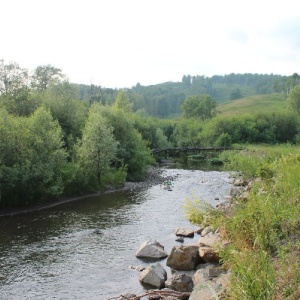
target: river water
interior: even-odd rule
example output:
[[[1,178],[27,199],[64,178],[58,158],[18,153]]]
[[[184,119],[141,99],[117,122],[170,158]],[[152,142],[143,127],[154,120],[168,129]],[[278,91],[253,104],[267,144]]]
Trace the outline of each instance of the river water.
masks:
[[[194,171],[174,169],[167,169],[163,174],[174,176],[171,192],[159,185],[136,192],[115,192],[94,197],[86,198],[40,211],[0,218],[0,299],[97,299],[104,300],[127,292],[140,293],[146,290],[138,281],[139,272],[128,267],[131,266],[145,266],[150,263],[136,258],[134,253],[144,241],[156,239],[165,246],[165,250],[169,253],[173,246],[176,245],[174,231],[178,227],[194,228],[184,216],[182,205],[185,198],[191,199],[198,197],[214,205],[218,204],[217,197],[221,201],[228,195],[231,187],[228,173],[213,171]],[[196,237],[193,239],[186,239],[185,243],[196,241],[200,238]],[[95,229],[99,230],[103,234],[94,234]],[[165,259],[160,262],[165,267]]]

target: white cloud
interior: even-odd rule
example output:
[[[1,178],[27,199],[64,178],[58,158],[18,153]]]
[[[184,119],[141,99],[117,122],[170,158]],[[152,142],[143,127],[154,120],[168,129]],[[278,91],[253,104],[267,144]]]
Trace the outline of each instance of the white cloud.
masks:
[[[93,82],[106,87],[129,87],[139,82],[145,85],[168,81],[180,81],[183,74],[204,75],[224,74],[233,72],[272,73],[289,75],[300,70],[299,47],[299,16],[297,0],[275,1],[263,0],[257,1],[217,0],[213,1],[193,0],[104,0],[42,0],[12,0],[2,3],[2,15],[0,20],[1,36],[0,58],[16,61],[23,67],[33,68],[42,64],[50,64],[63,69],[72,82],[87,83]]]

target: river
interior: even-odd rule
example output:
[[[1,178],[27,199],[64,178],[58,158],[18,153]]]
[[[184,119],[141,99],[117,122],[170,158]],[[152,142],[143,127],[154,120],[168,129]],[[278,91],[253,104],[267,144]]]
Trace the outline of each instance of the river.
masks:
[[[198,197],[213,205],[218,204],[217,197],[222,201],[231,189],[229,174],[225,172],[209,171],[197,171],[174,169],[166,169],[163,174],[174,176],[171,191],[165,189],[159,185],[136,192],[114,192],[67,203],[40,211],[21,214],[13,216],[0,218],[0,299],[97,299],[104,300],[126,292],[141,293],[146,289],[138,282],[139,272],[128,267],[131,266],[145,266],[149,263],[136,258],[134,253],[144,241],[156,239],[165,246],[167,253],[176,245],[174,232],[177,227],[194,228],[183,215],[182,204],[186,197],[191,199]],[[95,229],[99,230],[102,234],[94,234]],[[193,242],[193,239],[186,239],[185,243]],[[160,262],[165,266],[165,259]],[[194,237],[195,242],[200,238]]]

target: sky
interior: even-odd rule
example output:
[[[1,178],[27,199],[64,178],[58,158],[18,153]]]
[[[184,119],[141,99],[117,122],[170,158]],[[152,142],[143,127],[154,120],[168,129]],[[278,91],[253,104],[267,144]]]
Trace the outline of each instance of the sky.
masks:
[[[30,70],[42,65],[51,65],[61,69],[72,83],[94,84],[109,88],[120,88],[131,87],[137,84],[150,85],[170,81],[181,81],[183,75],[201,75],[208,76],[235,73],[249,73],[291,75],[296,72],[300,74],[300,17],[299,0],[147,0],[0,0],[1,7],[0,26],[1,30],[0,57],[6,64],[12,61]]]

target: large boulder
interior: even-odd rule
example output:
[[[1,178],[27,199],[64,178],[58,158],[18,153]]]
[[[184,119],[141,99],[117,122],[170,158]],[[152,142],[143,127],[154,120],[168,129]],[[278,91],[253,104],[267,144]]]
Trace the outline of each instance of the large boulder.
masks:
[[[219,233],[215,233],[211,232],[205,235],[205,236],[200,238],[199,243],[200,246],[204,246],[211,247],[217,246],[217,245],[222,243],[221,237],[220,237]]]
[[[159,242],[155,241],[146,241],[140,246],[135,255],[137,256],[135,257],[142,258],[159,259],[167,257],[168,255],[164,250],[164,246],[162,246]]]
[[[167,273],[160,263],[156,263],[146,267],[146,269],[140,273],[139,279],[141,283],[144,283],[152,286],[157,288],[161,288],[165,286],[165,282],[167,278]]]
[[[200,256],[205,262],[210,263],[219,263],[219,260],[220,258],[217,251],[210,247],[202,246],[203,247],[199,247],[199,254]]]
[[[203,282],[205,283],[200,283],[195,286],[189,298],[189,300],[206,300],[219,299],[218,295],[216,291],[212,285],[208,282]]]
[[[195,274],[194,274],[192,278],[194,285],[199,285],[197,284],[202,283],[208,280],[209,280],[208,273],[207,269],[205,268],[203,269],[198,269]]]
[[[194,286],[193,282],[192,277],[185,274],[180,274],[174,276],[170,279],[165,282],[165,285],[166,287],[176,291],[183,292],[190,292],[192,291]]]
[[[177,228],[175,232],[176,237],[177,236],[186,237],[194,237],[194,230],[192,229],[181,228]]]
[[[187,271],[195,269],[195,268],[199,263],[203,262],[200,257],[199,254],[199,246],[196,244],[189,244],[191,245],[183,246],[177,246],[173,247],[169,256],[167,260],[167,266],[176,270],[180,270]]]

